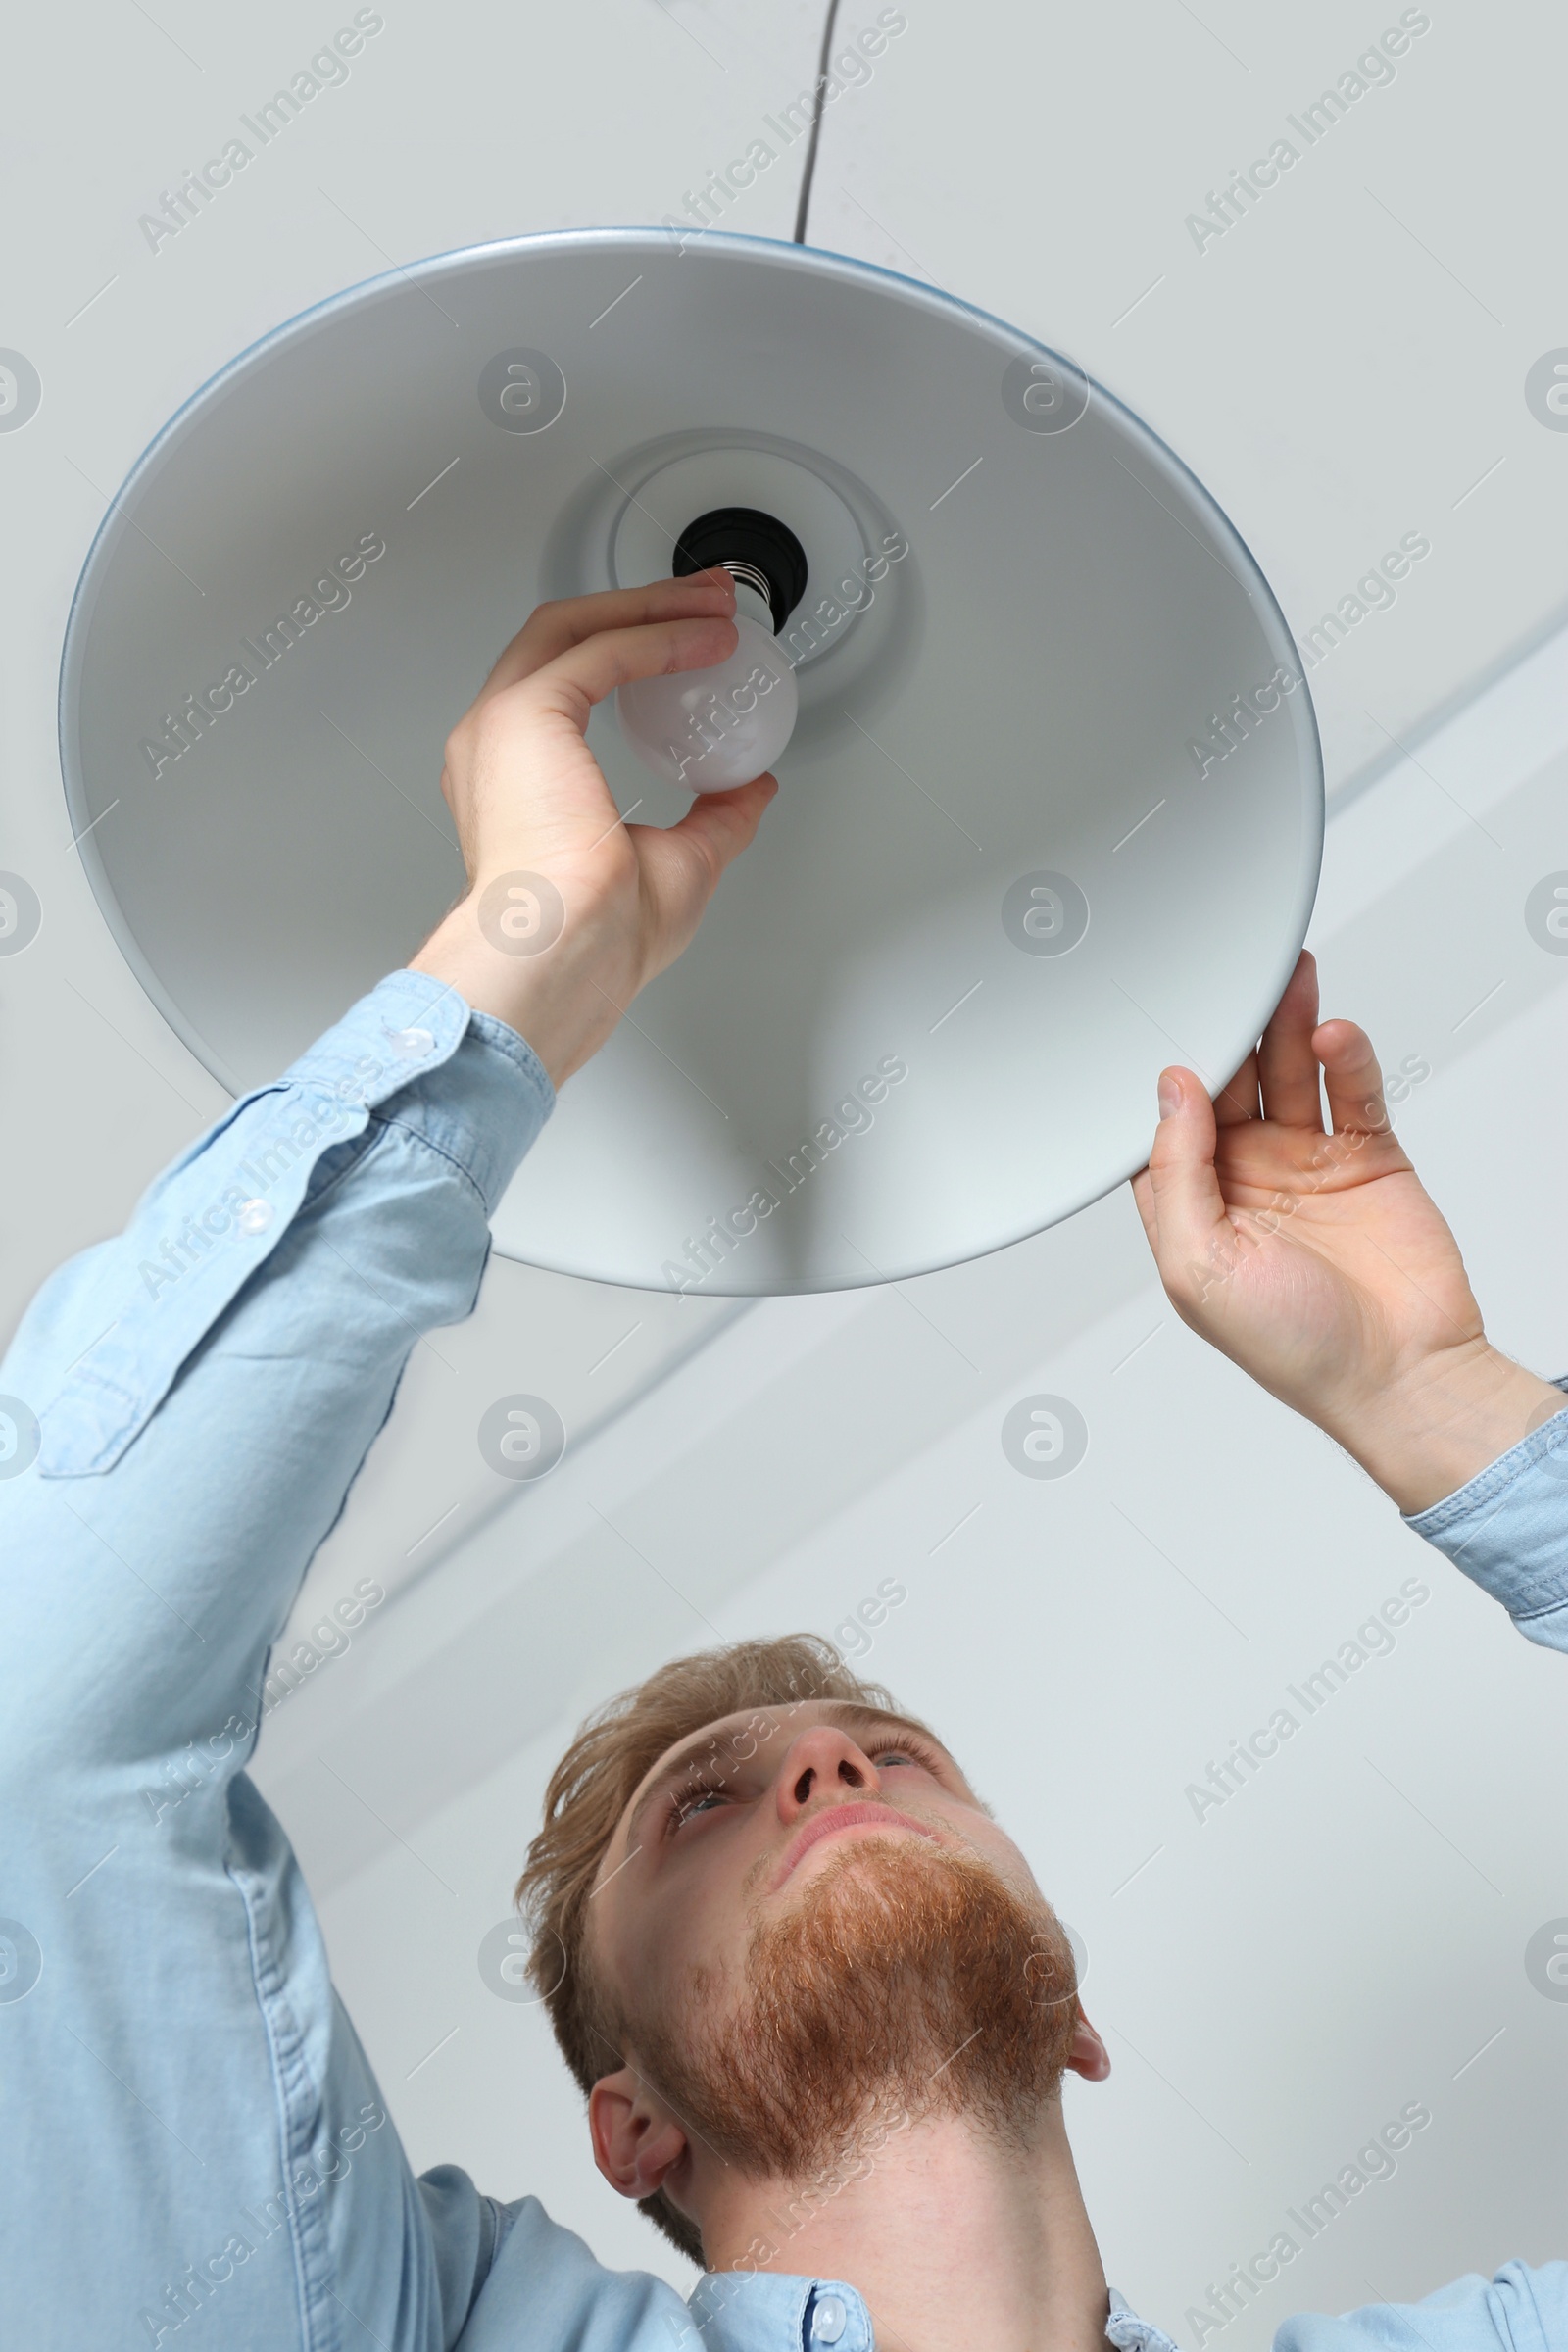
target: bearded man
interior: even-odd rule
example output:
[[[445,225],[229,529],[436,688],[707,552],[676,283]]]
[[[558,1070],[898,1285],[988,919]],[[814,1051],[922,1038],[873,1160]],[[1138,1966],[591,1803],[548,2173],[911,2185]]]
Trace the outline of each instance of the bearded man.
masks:
[[[0,2218],[11,2340],[74,2352],[188,2340],[255,2352],[1070,2352],[1172,2345],[1107,2288],[1062,2123],[1061,2075],[1104,2076],[1107,2058],[1078,1999],[1070,1948],[1027,1863],[941,1741],[811,1638],[741,1645],[667,1666],[586,1727],[558,1771],[523,1879],[537,1983],[581,2086],[600,2169],[704,2266],[689,2305],[654,2277],[608,2273],[530,2197],[502,2207],[451,2166],[415,2180],[329,1975],[318,1926],[287,1838],[246,1776],[270,1652],[423,1332],[470,1312],[488,1250],[487,1215],[569,1078],[692,935],[725,865],[754,836],[773,780],[704,798],[669,831],[622,823],[583,737],[590,709],[627,679],[713,664],[734,650],[732,584],[712,573],[537,611],[449,740],[444,777],[469,885],[407,970],[389,975],[276,1084],[245,1099],[152,1188],[125,1232],[62,1268],[31,1305],[0,1374],[0,1759],[8,1799],[0,1981],[8,2123]],[[1163,1073],[1158,1131],[1136,1193],[1163,1281],[1186,1320],[1356,1456],[1420,1532],[1501,1600],[1530,1639],[1568,1649],[1568,1490],[1558,1473],[1564,1396],[1490,1348],[1453,1241],[1388,1127],[1372,1047],[1349,1022],[1321,1023],[1305,957],[1263,1039],[1215,1106],[1190,1071]],[[1410,2308],[1286,2323],[1281,2352],[1352,2352],[1399,2342],[1457,2352],[1568,2346],[1568,2265],[1507,2266]],[[565,922],[547,954],[516,958],[487,937],[480,903],[523,875],[554,886]]]

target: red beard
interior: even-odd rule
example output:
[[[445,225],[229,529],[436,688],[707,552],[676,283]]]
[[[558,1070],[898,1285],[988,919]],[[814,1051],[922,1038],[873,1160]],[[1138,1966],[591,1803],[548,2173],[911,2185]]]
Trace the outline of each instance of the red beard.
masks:
[[[718,1970],[698,1969],[678,2019],[667,2025],[631,2021],[628,2034],[652,2082],[690,2132],[750,2178],[799,2180],[842,2161],[879,2132],[937,2114],[961,2114],[1001,2137],[1027,2143],[1061,2079],[1078,2017],[1074,1962],[1064,1932],[1044,1900],[1025,1900],[982,1859],[913,1838],[852,1844],[818,1867],[797,1903],[754,1932],[738,2004],[722,2017],[724,1986]]]

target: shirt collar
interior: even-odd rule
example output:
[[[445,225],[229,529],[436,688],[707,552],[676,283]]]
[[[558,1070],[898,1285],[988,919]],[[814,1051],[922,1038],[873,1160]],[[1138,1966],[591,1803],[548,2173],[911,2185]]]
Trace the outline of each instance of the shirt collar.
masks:
[[[1109,2289],[1109,2311],[1105,2330],[1106,2340],[1120,2352],[1179,2352],[1172,2338],[1156,2326],[1138,2317],[1116,2289]]]
[[[859,2293],[846,2282],[763,2272],[735,2271],[705,2274],[688,2304],[703,2339],[704,2352],[875,2352],[869,2313]]]
[[[868,2311],[859,2292],[844,2281],[760,2272],[737,2271],[705,2274],[688,2302],[706,2352],[874,2352],[874,2337]],[[1116,2290],[1111,2289],[1105,2337],[1116,2352],[1178,2352],[1171,2338],[1155,2326],[1139,2318]]]

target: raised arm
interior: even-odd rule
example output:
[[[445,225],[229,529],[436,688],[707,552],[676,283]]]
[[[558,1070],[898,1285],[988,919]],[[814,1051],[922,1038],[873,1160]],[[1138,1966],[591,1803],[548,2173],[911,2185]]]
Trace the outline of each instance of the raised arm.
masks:
[[[710,663],[730,650],[732,590],[709,577],[540,611],[451,737],[444,783],[458,819],[469,887],[410,969],[390,975],[274,1085],[246,1098],[150,1189],[125,1232],[57,1273],[29,1308],[0,1377],[0,1787],[8,1847],[0,1920],[0,2009],[9,2131],[0,2160],[0,2265],[19,2342],[165,2343],[214,2301],[213,2341],[278,2346],[377,2340],[402,2351],[450,2343],[483,2270],[498,2217],[458,2174],[414,2184],[358,2042],[333,1999],[320,1935],[286,1839],[242,1771],[256,1740],[268,1651],[426,1331],[469,1313],[488,1251],[488,1214],[568,1074],[598,1047],[636,989],[685,945],[724,865],[751,837],[773,788],[769,778],[705,802],[670,833],[623,826],[581,734],[591,707],[623,678]],[[517,955],[515,912],[544,906],[555,927]]]
[[[1213,1103],[1193,1072],[1171,1067],[1160,1076],[1160,1126],[1134,1194],[1167,1293],[1182,1319],[1272,1393],[1326,1431],[1385,1489],[1412,1525],[1509,1608],[1521,1631],[1546,1645],[1568,1648],[1568,1426],[1563,1390],[1517,1365],[1489,1344],[1456,1243],[1389,1125],[1379,1067],[1366,1033],[1345,1019],[1319,1023],[1315,964],[1304,953],[1259,1047]]]
[[[124,1234],[61,1269],[33,1301],[0,1374],[19,1438],[0,1495],[11,1544],[33,1562],[79,1554],[110,1586],[88,1624],[68,1624],[52,1674],[36,1673],[37,1614],[0,1653],[13,1724],[20,1710],[59,1724],[79,1704],[95,1740],[139,1741],[147,1711],[188,1740],[217,1727],[243,1695],[389,1406],[405,1359],[426,1330],[468,1313],[488,1249],[487,1214],[552,1107],[556,1088],[602,1043],[632,995],[687,943],[724,865],[752,835],[773,787],[768,779],[702,803],[671,832],[623,825],[582,735],[590,708],[626,676],[712,662],[729,641],[732,589],[707,578],[539,609],[450,738],[443,784],[457,815],[469,886],[409,969],[389,976],[277,1082],[246,1098],[151,1187]],[[545,902],[551,929],[519,941],[489,909],[520,873],[527,907]]]

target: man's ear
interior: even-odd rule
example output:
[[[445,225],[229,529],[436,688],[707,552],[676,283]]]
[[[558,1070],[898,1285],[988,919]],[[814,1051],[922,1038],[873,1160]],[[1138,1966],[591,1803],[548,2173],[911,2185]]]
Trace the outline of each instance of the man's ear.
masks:
[[[1111,2070],[1108,2054],[1102,2039],[1087,2018],[1080,2002],[1074,2037],[1064,2065],[1088,2081],[1105,2080]]]
[[[589,2094],[589,2119],[595,2161],[602,2175],[621,2196],[638,2201],[655,2193],[687,2155],[687,2137],[679,2124],[647,2083],[629,2067],[599,2079]]]

